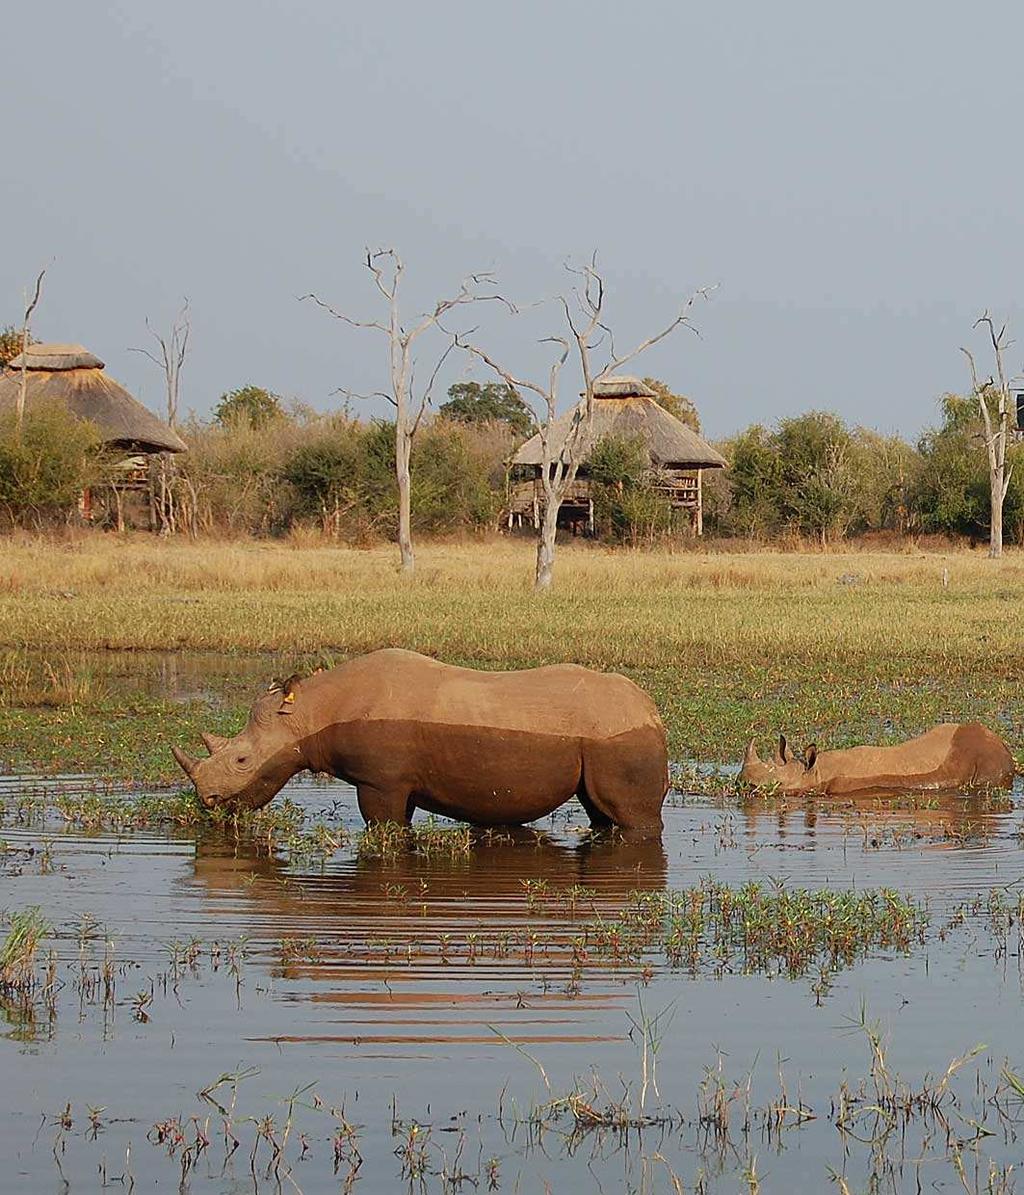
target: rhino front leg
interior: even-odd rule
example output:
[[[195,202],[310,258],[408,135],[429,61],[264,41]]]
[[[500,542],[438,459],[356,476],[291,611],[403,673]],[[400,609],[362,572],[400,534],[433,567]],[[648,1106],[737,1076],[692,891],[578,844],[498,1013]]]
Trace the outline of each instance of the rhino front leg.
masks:
[[[367,824],[379,822],[393,822],[407,825],[411,823],[414,806],[408,786],[400,786],[386,787],[368,784],[359,784],[357,788],[357,799],[360,812]]]

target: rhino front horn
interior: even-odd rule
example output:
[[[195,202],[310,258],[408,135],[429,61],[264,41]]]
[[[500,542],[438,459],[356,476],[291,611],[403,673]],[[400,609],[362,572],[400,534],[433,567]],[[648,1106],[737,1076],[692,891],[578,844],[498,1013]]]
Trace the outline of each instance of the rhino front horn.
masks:
[[[211,733],[202,733],[201,738],[210,755],[223,748],[228,743],[228,739],[223,736]]]
[[[191,757],[184,751],[175,745],[171,749],[176,760],[186,774],[190,779],[194,779],[194,773],[197,765],[197,761]]]

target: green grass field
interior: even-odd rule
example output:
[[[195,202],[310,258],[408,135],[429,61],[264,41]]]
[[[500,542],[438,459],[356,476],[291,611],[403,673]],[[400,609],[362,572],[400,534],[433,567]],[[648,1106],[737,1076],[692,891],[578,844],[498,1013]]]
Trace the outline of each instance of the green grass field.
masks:
[[[783,727],[796,740],[835,745],[913,734],[938,720],[980,718],[998,729],[1024,754],[1018,673],[1024,558],[1013,552],[997,563],[978,553],[802,553],[626,552],[573,544],[560,551],[554,592],[538,597],[531,592],[533,545],[523,541],[421,546],[414,577],[399,576],[391,547],[367,550],[260,543],[198,544],[93,535],[70,541],[9,540],[0,561],[0,722],[8,767],[90,768],[118,776],[171,778],[167,742],[195,739],[199,728],[233,729],[263,679],[389,644],[416,649],[453,662],[498,669],[566,660],[626,672],[649,690],[664,714],[674,758],[734,762],[751,733],[767,739]],[[111,651],[202,652],[261,657],[246,677],[211,660],[207,688],[214,699],[174,703],[157,692],[128,691],[105,663]]]

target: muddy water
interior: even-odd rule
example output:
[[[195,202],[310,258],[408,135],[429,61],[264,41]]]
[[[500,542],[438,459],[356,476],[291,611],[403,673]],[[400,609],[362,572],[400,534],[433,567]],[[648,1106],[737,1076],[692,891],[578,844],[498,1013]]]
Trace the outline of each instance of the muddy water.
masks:
[[[53,993],[30,1004],[8,999],[0,1026],[0,1190],[93,1191],[102,1187],[237,1192],[263,1190],[360,1191],[674,1191],[673,1174],[685,1190],[827,1190],[834,1170],[851,1190],[1014,1190],[1000,1168],[1024,1162],[1015,1127],[1023,1105],[1001,1074],[1004,1063],[1024,1074],[1024,985],[1019,928],[1004,929],[989,904],[1015,906],[1024,882],[1020,811],[953,796],[916,812],[883,804],[725,808],[680,796],[668,807],[664,840],[640,845],[594,841],[575,811],[520,834],[479,836],[470,850],[364,858],[350,844],[315,862],[209,832],[73,832],[57,822],[0,825],[0,909],[41,906],[54,928]],[[636,896],[692,887],[709,875],[724,883],[836,889],[890,887],[928,903],[930,926],[907,952],[873,948],[823,981],[818,967],[792,978],[781,965],[746,973],[741,957],[705,952],[697,966],[674,966],[656,944],[636,956],[580,955],[583,926],[612,923]],[[346,786],[293,783],[288,794],[342,834],[359,826],[353,793]],[[923,1093],[928,1073],[937,1077],[909,1121],[878,1111],[878,1088]],[[878,1025],[885,1062],[874,1076],[864,1020]],[[982,1042],[986,1047],[934,1093],[951,1061]],[[841,1133],[835,1110],[847,1100]]]

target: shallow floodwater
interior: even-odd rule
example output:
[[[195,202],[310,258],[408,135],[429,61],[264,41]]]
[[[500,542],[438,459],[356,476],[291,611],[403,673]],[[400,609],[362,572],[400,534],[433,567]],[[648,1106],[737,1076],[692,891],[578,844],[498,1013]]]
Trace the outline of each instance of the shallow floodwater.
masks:
[[[1024,892],[1019,796],[1001,805],[954,795],[913,811],[884,803],[727,807],[678,794],[667,807],[664,839],[640,844],[592,839],[578,810],[516,835],[477,835],[472,846],[366,858],[348,842],[322,861],[211,832],[135,830],[91,833],[67,828],[58,818],[0,824],[0,910],[40,906],[53,926],[50,996],[0,1005],[0,1189],[40,1192],[138,1188],[221,1192],[296,1191],[1011,1191],[1024,1159],[1017,1123],[1024,1106],[1012,1080],[1024,1071],[1024,977],[1017,900]],[[615,953],[622,912],[668,891],[694,888],[709,876],[720,884],[842,889],[892,888],[927,905],[929,924],[901,948],[873,945],[835,968],[750,965],[743,952],[708,940],[697,955],[682,961],[657,942]],[[287,794],[343,835],[361,826],[348,786],[293,782]],[[952,1061],[986,1046],[946,1075]],[[29,781],[4,780],[8,795]]]

